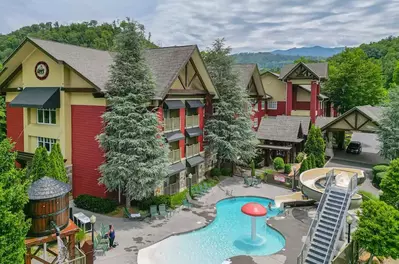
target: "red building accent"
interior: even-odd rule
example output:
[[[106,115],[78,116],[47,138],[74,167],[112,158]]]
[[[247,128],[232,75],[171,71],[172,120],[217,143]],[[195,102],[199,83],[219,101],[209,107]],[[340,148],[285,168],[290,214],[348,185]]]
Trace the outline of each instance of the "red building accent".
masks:
[[[286,111],[286,115],[288,116],[292,115],[291,114],[293,103],[293,89],[292,82],[288,81],[286,84],[286,94],[287,98]]]
[[[163,127],[164,117],[163,107],[161,106],[159,106],[157,110],[157,113],[159,125],[158,128],[162,131],[163,131]]]
[[[180,129],[182,134],[185,135],[185,125],[186,121],[185,116],[185,108],[181,108],[180,110],[179,108],[180,125]],[[183,140],[179,140],[179,145],[181,156],[181,158],[185,158],[185,139],[181,139]]]
[[[72,135],[72,152],[73,186],[73,196],[75,197],[81,194],[87,194],[99,197],[106,197],[107,194],[105,186],[99,185],[98,180],[100,173],[98,168],[104,161],[104,155],[95,137],[102,132],[102,120],[101,115],[105,112],[106,108],[105,106],[95,106],[71,105]]]
[[[199,123],[199,127],[202,131],[204,128],[204,108],[200,107],[201,108],[198,108]],[[200,144],[200,151],[202,152],[204,149],[203,139],[203,135],[199,135],[201,136],[198,136],[198,140]]]
[[[274,116],[281,115],[285,115],[286,111],[286,102],[284,101],[278,101],[277,104],[277,109],[267,109],[266,113],[267,113],[268,116]]]
[[[7,104],[6,102],[6,111],[7,115],[6,119],[7,133],[7,137],[11,138],[14,143],[15,141],[15,144],[14,149],[20,151],[24,151],[24,134],[23,130],[24,130],[23,112],[23,108],[17,107],[10,107],[8,102]]]
[[[317,83],[314,81],[312,81],[311,84],[311,94],[310,109],[310,113],[311,121],[314,125],[315,124],[316,118],[316,111],[318,102],[317,97],[317,90],[318,92]]]

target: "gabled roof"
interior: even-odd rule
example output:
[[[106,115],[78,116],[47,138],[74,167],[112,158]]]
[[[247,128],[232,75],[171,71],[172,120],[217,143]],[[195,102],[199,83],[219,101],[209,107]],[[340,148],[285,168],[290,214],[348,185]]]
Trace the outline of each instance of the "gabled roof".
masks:
[[[300,62],[296,64],[288,64],[284,66],[281,70],[280,75],[280,79],[284,81],[286,80],[289,75],[302,65],[316,76],[317,76],[318,79],[323,80],[328,79],[328,63],[325,62],[321,63],[308,63],[306,64],[302,62]]]
[[[276,77],[279,78],[280,74],[279,76],[279,73],[277,73],[270,71],[266,71],[261,74],[262,75],[267,74],[271,74]]]
[[[291,142],[298,143],[303,141],[305,139],[299,136],[303,134],[301,122],[299,119],[279,118],[262,118],[261,122],[258,128],[256,135],[259,140],[266,140],[287,142]]]
[[[301,123],[302,131],[304,135],[308,135],[308,132],[311,125],[311,118],[308,116],[290,116],[280,115],[275,117],[277,118],[275,119],[285,119],[286,122],[293,122],[297,123],[298,121]]]
[[[325,126],[327,124],[331,122],[336,118],[334,117],[320,117],[320,116],[316,118],[315,126],[321,128]]]
[[[51,41],[32,38],[27,38],[13,54],[7,59],[5,63],[27,42],[31,43],[35,46],[43,51],[53,59],[58,62],[66,64],[80,74],[101,92],[106,91],[106,84],[110,75],[109,69],[112,64],[115,53],[107,51],[99,50]],[[149,49],[144,51],[144,57],[151,71],[156,84],[155,99],[163,99],[170,87],[178,76],[179,72],[190,59],[194,53],[199,51],[197,45],[190,45],[186,46],[179,46]],[[207,76],[209,83],[213,86],[209,76]],[[205,72],[207,72],[204,64]],[[214,94],[211,90],[210,94]]]
[[[265,93],[264,88],[262,82],[260,78],[260,73],[257,64],[236,64],[234,65],[233,66],[233,72],[237,73],[238,81],[239,85],[244,89],[246,89],[250,83],[252,77],[254,77],[254,81],[255,85],[258,95],[262,96],[271,97]]]

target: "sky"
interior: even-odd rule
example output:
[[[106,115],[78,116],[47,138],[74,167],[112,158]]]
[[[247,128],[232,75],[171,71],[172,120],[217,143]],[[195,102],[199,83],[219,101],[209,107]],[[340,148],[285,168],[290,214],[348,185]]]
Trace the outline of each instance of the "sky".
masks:
[[[157,44],[161,46],[196,44],[203,48],[207,47],[217,38],[224,37],[228,45],[232,47],[234,52],[250,52],[265,51],[317,45],[327,47],[353,46],[382,39],[391,35],[398,35],[399,29],[399,0],[0,0],[0,9],[3,13],[0,17],[0,33],[5,34],[24,26],[44,22],[53,22],[66,23],[96,20],[100,22],[110,22],[116,19],[122,19],[129,17],[145,25],[146,31],[151,32],[152,40]]]

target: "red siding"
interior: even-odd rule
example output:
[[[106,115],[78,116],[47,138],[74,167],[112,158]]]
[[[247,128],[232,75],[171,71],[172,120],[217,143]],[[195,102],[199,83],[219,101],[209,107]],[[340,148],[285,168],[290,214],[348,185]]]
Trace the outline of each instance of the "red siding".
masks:
[[[162,125],[164,121],[163,111],[163,107],[161,106],[160,106],[157,111],[158,119],[160,125],[158,127],[162,132],[163,130],[163,125]]]
[[[286,84],[286,93],[287,98],[286,109],[286,115],[289,116],[291,115],[293,103],[293,87],[292,82],[288,81]]]
[[[100,186],[98,182],[100,175],[98,168],[104,161],[103,153],[95,137],[102,131],[102,120],[101,116],[105,111],[105,106],[84,106],[72,105],[71,109],[72,115],[72,147],[73,181],[73,196],[75,197],[81,194],[88,194],[100,197],[106,197],[106,191],[105,186]]]
[[[202,131],[204,128],[204,108],[200,107],[199,109],[198,107],[199,124],[199,129],[200,127]],[[203,151],[204,149],[203,139],[203,135],[202,135],[198,137],[198,141],[200,142],[200,151]]]
[[[180,110],[179,108],[180,125],[180,129],[182,134],[185,135],[185,108],[181,108]],[[179,146],[181,154],[181,158],[185,158],[185,139],[183,139],[179,141]]]
[[[6,103],[6,113],[7,115],[6,119],[7,133],[7,137],[11,138],[14,143],[15,141],[15,150],[22,151],[24,151],[24,136],[23,132],[24,128],[23,121],[23,108],[11,107],[10,108],[9,103]]]
[[[286,102],[284,101],[278,101],[277,104],[277,109],[275,110],[271,109],[267,109],[267,115],[270,116],[285,115],[286,109]]]
[[[296,106],[294,110],[310,110],[310,102],[298,101],[296,101]]]

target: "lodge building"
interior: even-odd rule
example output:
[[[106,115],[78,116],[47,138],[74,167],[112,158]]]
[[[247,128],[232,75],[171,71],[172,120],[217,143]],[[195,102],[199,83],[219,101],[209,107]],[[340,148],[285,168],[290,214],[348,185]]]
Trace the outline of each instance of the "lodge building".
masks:
[[[95,137],[102,132],[102,114],[106,111],[107,103],[104,94],[109,76],[109,68],[113,61],[114,53],[31,38],[27,38],[4,63],[4,68],[0,75],[0,89],[6,99],[7,121],[7,135],[16,143],[15,148],[18,153],[18,160],[21,165],[26,165],[38,146],[45,146],[49,152],[55,143],[59,141],[66,165],[72,167],[73,196],[88,194],[101,197],[109,196],[104,186],[98,184],[99,173],[98,168],[104,161],[104,156]],[[201,180],[212,165],[212,157],[206,158],[203,139],[204,120],[212,114],[212,99],[217,98],[217,94],[196,45],[147,49],[144,54],[145,60],[151,71],[156,85],[155,95],[150,104],[157,111],[163,134],[171,147],[169,174],[162,185],[155,190],[157,194],[171,194],[186,189],[186,177],[190,172],[193,176],[193,183]]]

